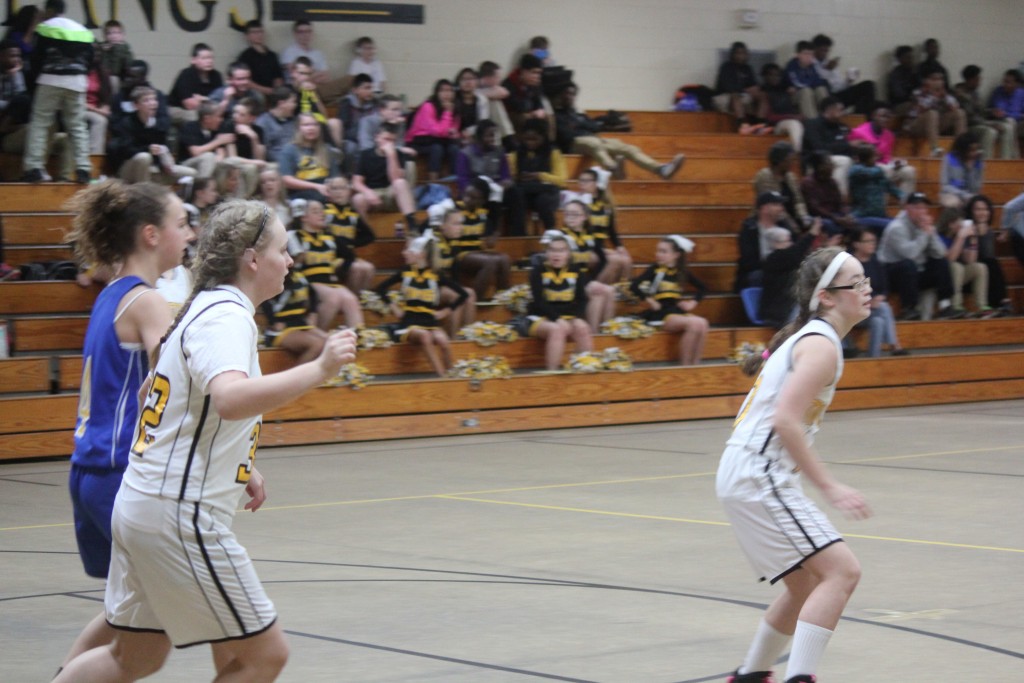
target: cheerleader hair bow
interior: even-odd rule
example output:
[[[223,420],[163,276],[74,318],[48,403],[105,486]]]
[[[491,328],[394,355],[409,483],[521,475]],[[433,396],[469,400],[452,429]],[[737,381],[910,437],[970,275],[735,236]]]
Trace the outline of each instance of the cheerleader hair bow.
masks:
[[[592,203],[593,199],[592,195],[588,193],[582,193],[569,190],[562,190],[560,193],[560,207],[564,209],[570,202],[577,201],[581,202],[588,206]]]
[[[555,240],[560,239],[568,243],[572,251],[577,251],[577,246],[575,240],[571,239],[565,232],[555,229],[548,229],[542,235],[540,241],[541,245],[546,245]]]
[[[428,245],[434,238],[432,229],[428,228],[419,236],[409,241],[407,246],[408,250],[414,253],[422,253],[426,250]]]
[[[611,172],[599,166],[593,166],[588,169],[596,175],[596,183],[599,189],[603,190],[607,190],[612,174]]]
[[[672,242],[682,251],[687,253],[691,253],[695,246],[695,242],[687,238],[677,234],[673,234],[666,237],[666,239]]]

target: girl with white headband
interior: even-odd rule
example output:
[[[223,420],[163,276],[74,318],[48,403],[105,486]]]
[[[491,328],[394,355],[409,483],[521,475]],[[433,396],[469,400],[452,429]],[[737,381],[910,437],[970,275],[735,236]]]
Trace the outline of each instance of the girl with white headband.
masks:
[[[860,261],[837,248],[826,248],[813,253],[801,264],[797,285],[800,312],[796,320],[777,332],[763,358],[756,358],[743,368],[748,375],[761,370],[737,417],[718,469],[716,489],[743,550],[760,580],[781,581],[785,591],[768,607],[745,659],[730,681],[737,683],[764,683],[771,680],[771,667],[792,638],[793,644],[788,663],[786,683],[813,683],[819,661],[861,574],[858,561],[828,519],[802,491],[801,478],[806,477],[831,505],[853,519],[863,519],[871,513],[861,493],[835,480],[816,455],[811,444],[844,369],[841,341],[851,328],[870,314],[871,288]]]
[[[692,251],[695,245],[693,241],[675,233],[660,240],[655,250],[655,262],[631,282],[631,290],[636,296],[643,298],[649,308],[641,314],[648,323],[661,325],[666,332],[680,333],[679,348],[680,365],[699,365],[709,326],[708,320],[692,313],[703,298],[708,289],[704,282],[690,272],[686,263],[686,255]],[[697,290],[694,297],[683,296],[689,285]]]
[[[375,292],[383,298],[391,287],[400,285],[401,303],[393,303],[391,307],[394,314],[400,318],[399,322],[390,326],[392,337],[397,342],[408,341],[422,346],[431,366],[438,376],[444,377],[452,364],[449,337],[439,324],[467,300],[468,294],[460,285],[431,267],[433,253],[436,248],[432,231],[428,229],[423,235],[408,241],[402,254],[407,266],[376,287]],[[454,300],[449,303],[442,303],[442,292],[445,288],[455,293]]]

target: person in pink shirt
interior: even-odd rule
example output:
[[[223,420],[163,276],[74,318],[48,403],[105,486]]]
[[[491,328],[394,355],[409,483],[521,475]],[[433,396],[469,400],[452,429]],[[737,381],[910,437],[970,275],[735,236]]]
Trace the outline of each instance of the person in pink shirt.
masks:
[[[908,196],[915,191],[917,175],[916,168],[907,164],[904,159],[893,159],[893,153],[895,142],[895,135],[890,127],[893,112],[883,103],[876,103],[872,108],[868,121],[852,129],[848,137],[851,143],[861,142],[874,145],[877,151],[877,165],[883,168],[888,179],[900,189],[904,196]]]
[[[428,160],[428,179],[433,183],[438,179],[443,162],[447,161],[449,172],[454,173],[456,159],[459,152],[460,132],[460,120],[455,108],[455,88],[451,81],[442,78],[435,83],[432,96],[422,103],[416,112],[406,136],[407,143]]]

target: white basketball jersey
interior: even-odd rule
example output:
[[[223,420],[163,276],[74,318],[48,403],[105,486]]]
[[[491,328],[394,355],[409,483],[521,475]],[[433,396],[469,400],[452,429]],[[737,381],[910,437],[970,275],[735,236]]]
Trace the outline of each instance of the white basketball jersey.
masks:
[[[261,420],[259,416],[233,421],[220,419],[213,407],[209,391],[209,381],[225,371],[240,371],[253,378],[260,375],[257,350],[258,332],[253,318],[254,308],[249,299],[234,286],[223,285],[197,295],[189,310],[162,348],[154,373],[153,385],[146,399],[135,433],[124,484],[145,494],[209,505],[226,516],[225,521],[229,523],[250,475],[260,432]]]
[[[733,431],[727,442],[728,446],[739,446],[767,456],[774,460],[785,456],[782,448],[772,429],[776,403],[780,393],[793,368],[792,361],[793,346],[801,339],[812,334],[820,334],[831,340],[836,347],[837,361],[836,373],[833,381],[820,392],[805,415],[805,431],[808,441],[812,442],[825,412],[834,397],[836,386],[842,374],[843,364],[841,341],[833,327],[822,319],[817,318],[810,321],[795,334],[785,341],[765,362],[735,421]]]

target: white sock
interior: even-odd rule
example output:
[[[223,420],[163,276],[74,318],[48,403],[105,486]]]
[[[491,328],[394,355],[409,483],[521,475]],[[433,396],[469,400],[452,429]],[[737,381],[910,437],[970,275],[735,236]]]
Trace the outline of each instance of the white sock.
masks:
[[[798,621],[795,632],[786,674],[787,679],[802,674],[815,674],[820,660],[834,631],[803,621]]]
[[[943,299],[939,301],[938,302],[938,306],[940,310],[945,308],[951,305],[951,300],[949,299]]]
[[[773,665],[788,643],[791,636],[780,632],[773,628],[766,620],[762,619],[759,624],[757,631],[742,665],[737,671],[741,674],[771,670]]]

